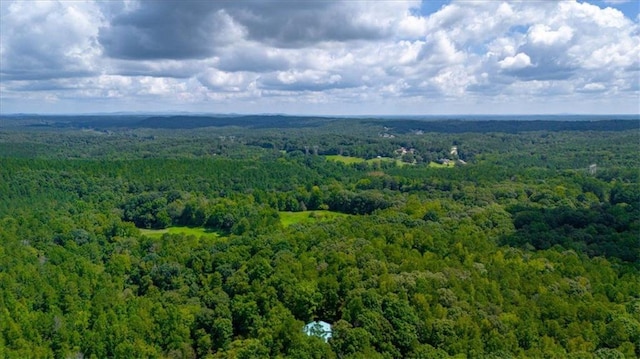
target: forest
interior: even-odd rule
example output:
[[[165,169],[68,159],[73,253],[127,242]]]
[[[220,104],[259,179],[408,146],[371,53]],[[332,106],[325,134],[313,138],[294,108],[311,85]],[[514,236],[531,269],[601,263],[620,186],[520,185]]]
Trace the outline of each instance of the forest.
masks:
[[[61,116],[16,115],[0,117],[0,358],[584,358],[640,358],[640,118],[501,119],[339,118],[273,116],[157,116],[129,115]],[[332,325],[329,340],[303,332],[305,324],[318,320]]]

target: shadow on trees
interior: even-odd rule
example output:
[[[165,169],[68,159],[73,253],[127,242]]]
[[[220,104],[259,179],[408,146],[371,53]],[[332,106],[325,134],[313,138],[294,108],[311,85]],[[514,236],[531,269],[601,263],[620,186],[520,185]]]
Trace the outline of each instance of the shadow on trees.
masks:
[[[640,241],[638,235],[640,212],[637,206],[622,202],[613,204],[607,203],[589,208],[573,208],[567,207],[541,208],[519,205],[512,206],[507,209],[513,216],[513,221],[516,231],[511,235],[501,238],[501,244],[519,247],[532,247],[538,250],[548,249],[556,245],[583,253],[591,257],[602,256],[638,264],[640,260]]]

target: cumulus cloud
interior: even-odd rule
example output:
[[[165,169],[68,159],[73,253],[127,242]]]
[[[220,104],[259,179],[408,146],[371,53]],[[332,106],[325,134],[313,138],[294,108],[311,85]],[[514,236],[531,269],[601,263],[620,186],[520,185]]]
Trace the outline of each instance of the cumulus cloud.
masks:
[[[548,46],[561,45],[565,44],[572,39],[573,35],[573,30],[569,27],[565,25],[562,26],[556,30],[552,30],[549,26],[542,24],[536,24],[529,29],[528,37],[529,37],[532,44],[539,44],[544,46]]]
[[[1,43],[0,52],[0,74],[3,80],[36,80],[86,76],[96,73],[100,70],[100,62],[101,50],[97,42],[97,27],[102,21],[102,16],[97,6],[91,2],[83,1],[68,3],[39,1],[35,2],[14,2],[3,6],[0,24]]]
[[[4,105],[25,103],[36,98],[48,101],[77,101],[128,106],[138,103],[161,103],[182,110],[207,108],[212,102],[232,111],[243,111],[249,103],[259,112],[308,109],[304,104],[334,103],[339,108],[368,112],[373,108],[419,112],[436,108],[473,101],[470,105],[515,99],[544,103],[555,96],[562,95],[567,104],[597,93],[632,110],[639,96],[640,56],[640,18],[627,16],[615,8],[574,1],[517,2],[497,1],[451,1],[432,13],[420,13],[421,1],[295,1],[265,0],[225,1],[45,1],[32,2],[1,2],[0,45],[0,100]]]
[[[604,84],[600,83],[589,83],[585,85],[584,85],[581,90],[583,91],[592,92],[601,92],[605,90],[606,90],[606,86]]]
[[[429,36],[424,44],[419,56],[423,60],[425,60],[431,63],[458,63],[463,61],[465,57],[465,54],[457,49],[456,44],[444,31],[438,31]]]
[[[308,70],[300,71],[291,70],[287,71],[283,71],[264,76],[260,80],[260,84],[262,88],[269,90],[300,91],[319,91],[331,89],[348,87],[350,84],[343,82],[342,76],[338,74],[315,70]]]
[[[126,8],[112,19],[110,23],[100,29],[99,39],[107,56],[124,59],[182,59],[205,58],[214,54],[218,48],[228,45],[243,38],[245,30],[216,2],[200,1],[144,1],[132,10]]]
[[[204,58],[218,54],[228,46],[247,41],[253,41],[280,48],[293,48],[308,47],[320,42],[341,42],[355,40],[374,40],[388,36],[396,32],[414,34],[420,31],[420,21],[413,17],[393,17],[404,12],[413,2],[374,3],[331,1],[303,1],[295,2],[274,0],[260,1],[217,2],[213,1],[142,1],[133,7],[121,7],[110,23],[101,28],[99,39],[109,57],[127,59],[179,59]],[[397,29],[400,22],[404,26]]]
[[[282,70],[288,69],[291,65],[292,58],[287,51],[280,49],[261,46],[258,44],[248,44],[244,45],[239,45],[234,47],[216,57],[216,67],[225,71],[243,71],[264,72]]]
[[[228,92],[239,92],[247,88],[249,82],[255,80],[255,76],[251,76],[247,74],[238,72],[226,72],[211,68],[199,75],[198,78],[201,84],[212,90]]]
[[[508,56],[503,60],[499,62],[500,68],[506,70],[519,70],[528,67],[532,66],[530,57],[525,53],[520,52],[514,56]]]
[[[376,39],[383,35],[384,29],[380,27],[373,21],[368,21],[357,13],[348,12],[348,2],[342,3],[329,1],[311,2],[288,2],[266,1],[254,3],[252,7],[244,6],[231,10],[241,24],[247,29],[248,39],[269,44],[276,47],[306,47],[318,42],[335,41],[345,41],[359,39]]]
[[[248,39],[283,48],[298,48],[311,46],[318,43],[384,39],[390,36],[415,36],[420,34],[423,28],[420,17],[410,16],[410,10],[419,8],[421,2],[400,0],[391,2],[385,1],[370,2],[350,1],[307,1],[285,2],[276,0],[242,2],[228,11],[248,30]]]

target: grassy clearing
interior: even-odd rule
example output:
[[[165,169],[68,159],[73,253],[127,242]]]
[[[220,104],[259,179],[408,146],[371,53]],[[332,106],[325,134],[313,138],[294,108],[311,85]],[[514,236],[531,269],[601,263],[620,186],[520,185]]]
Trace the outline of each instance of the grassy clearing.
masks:
[[[174,234],[193,235],[197,237],[205,236],[208,237],[220,237],[219,233],[207,228],[197,227],[176,226],[174,227],[170,227],[163,229],[140,229],[140,231],[143,235],[154,238],[160,238],[163,234],[167,233]]]
[[[441,164],[436,162],[431,162],[429,163],[429,167],[436,168],[453,168],[455,165],[456,164],[452,161],[445,164]]]
[[[317,210],[313,211],[291,212],[279,212],[280,220],[283,226],[286,227],[296,223],[313,223],[321,221],[325,221],[333,219],[339,217],[344,217],[349,215],[341,213],[322,210]]]
[[[347,164],[360,163],[365,161],[364,159],[356,157],[337,155],[325,155],[326,159],[328,160],[341,162]]]
[[[377,162],[379,163],[388,162],[393,162],[398,166],[403,167],[401,166],[412,165],[409,163],[404,162],[401,160],[388,157],[382,157],[378,158],[374,158],[365,161],[369,163],[373,163]]]
[[[327,155],[324,157],[328,160],[341,162],[347,164],[352,164],[365,162],[370,163],[395,162],[397,166],[404,166],[409,164],[401,161],[401,160],[388,157],[384,157],[374,158],[366,160],[362,158],[356,157],[337,155]]]
[[[366,160],[362,158],[356,157],[337,155],[327,155],[324,157],[328,160],[341,162],[347,164],[352,164],[365,162],[370,163],[380,163],[395,162],[396,166],[405,166],[412,164],[404,162],[402,160],[393,158],[387,157],[374,158]],[[437,168],[453,168],[456,162],[452,161],[445,164],[441,164],[436,162],[430,162],[428,167]]]

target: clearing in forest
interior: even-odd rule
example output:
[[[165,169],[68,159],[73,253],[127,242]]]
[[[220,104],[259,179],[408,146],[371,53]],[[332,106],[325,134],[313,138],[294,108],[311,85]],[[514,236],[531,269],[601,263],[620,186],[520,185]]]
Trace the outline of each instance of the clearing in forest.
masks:
[[[339,217],[349,216],[347,214],[325,210],[313,210],[311,211],[291,212],[283,211],[279,212],[280,220],[283,227],[287,227],[293,224],[298,223],[312,223],[322,221],[330,220]]]
[[[410,164],[404,162],[399,159],[396,159],[388,157],[379,157],[366,160],[362,158],[349,156],[337,155],[327,155],[324,157],[328,160],[341,162],[347,164],[352,164],[365,162],[370,163],[395,162],[397,166],[403,166]]]
[[[140,229],[141,234],[154,238],[160,238],[163,234],[167,233],[174,234],[193,235],[197,237],[205,236],[208,237],[220,237],[220,234],[213,230],[208,228],[198,227],[175,226],[162,229]]]
[[[455,163],[452,161],[443,163],[433,162],[433,161],[429,163],[429,167],[436,168],[451,168],[455,167]]]
[[[357,157],[338,155],[327,155],[324,157],[328,160],[341,162],[347,164],[360,163],[365,161],[365,159]]]

